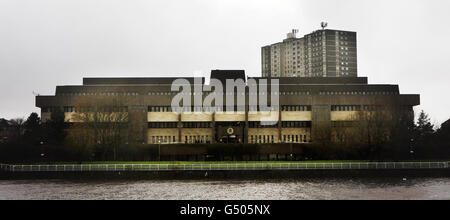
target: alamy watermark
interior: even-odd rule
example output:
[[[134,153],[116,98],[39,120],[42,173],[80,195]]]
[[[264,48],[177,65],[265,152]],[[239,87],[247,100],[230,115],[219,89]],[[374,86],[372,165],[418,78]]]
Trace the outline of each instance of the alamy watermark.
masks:
[[[244,114],[247,110],[249,115],[257,115],[261,125],[274,125],[278,122],[279,106],[279,79],[270,79],[270,83],[267,79],[252,79],[248,79],[247,83],[242,79],[227,79],[224,87],[223,83],[217,79],[211,79],[209,85],[203,84],[202,78],[195,78],[193,86],[187,79],[177,79],[173,81],[171,88],[171,92],[179,92],[172,98],[171,107],[173,112],[188,114],[220,113],[227,114]],[[245,109],[248,105],[248,110]]]

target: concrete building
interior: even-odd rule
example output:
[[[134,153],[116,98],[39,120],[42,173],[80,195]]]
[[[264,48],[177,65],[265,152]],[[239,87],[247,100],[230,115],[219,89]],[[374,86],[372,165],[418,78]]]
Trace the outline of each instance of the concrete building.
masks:
[[[296,29],[291,32],[283,42],[276,43],[268,46],[262,47],[262,77],[357,77],[357,39],[356,32],[324,29],[318,30],[301,38],[296,38]]]
[[[56,86],[56,95],[36,97],[36,106],[41,108],[41,116],[44,121],[49,119],[53,111],[64,111],[66,121],[70,123],[83,123],[74,119],[73,115],[82,110],[78,109],[79,103],[83,100],[98,98],[104,99],[119,98],[123,100],[120,107],[112,108],[113,112],[126,112],[134,122],[132,126],[134,138],[133,142],[153,144],[162,143],[168,144],[233,143],[307,143],[314,142],[316,130],[322,126],[336,126],[340,124],[351,123],[359,112],[372,109],[381,106],[395,106],[413,115],[413,107],[420,104],[419,95],[400,94],[398,85],[378,85],[368,84],[367,77],[310,77],[306,78],[276,77],[249,78],[245,80],[255,79],[258,83],[262,79],[279,79],[279,92],[268,90],[269,100],[271,96],[279,96],[279,108],[273,109],[268,118],[261,109],[249,104],[250,85],[245,87],[245,92],[232,94],[233,98],[245,97],[245,106],[237,106],[233,112],[212,112],[208,109],[193,105],[184,106],[181,113],[172,111],[171,106],[172,99],[179,93],[171,90],[172,82],[179,78],[83,78],[83,85],[63,86]],[[224,79],[246,79],[244,71],[237,71],[217,70],[212,72],[212,77],[224,81]],[[205,78],[188,78],[182,77],[193,87],[198,84],[205,85]],[[273,121],[273,125],[264,125],[261,121]],[[201,92],[204,99],[211,92]],[[191,91],[190,96],[195,95],[195,90]],[[229,94],[218,94],[224,96]]]

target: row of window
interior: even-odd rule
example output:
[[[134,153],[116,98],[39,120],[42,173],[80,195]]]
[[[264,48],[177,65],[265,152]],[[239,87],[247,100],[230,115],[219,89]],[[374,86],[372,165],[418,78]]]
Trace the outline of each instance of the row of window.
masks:
[[[309,121],[283,121],[282,124],[282,128],[306,128],[311,127],[311,122]]]
[[[249,139],[251,144],[270,143],[274,143],[275,142],[274,135],[250,135],[250,137]]]
[[[222,112],[225,110],[229,110],[228,107],[220,106],[208,107],[194,106],[191,106],[187,107],[179,107],[181,110],[181,112],[214,112],[212,111],[218,112]],[[148,106],[148,112],[173,112],[173,110],[178,113],[178,109],[173,109],[172,107],[168,106]],[[243,106],[234,106],[232,110],[233,111],[245,111],[245,107]]]
[[[282,127],[285,128],[306,128],[311,127],[311,122],[309,121],[286,121],[282,122]],[[178,123],[176,122],[149,122],[148,124],[148,128],[178,128]],[[185,128],[210,128],[212,127],[212,123],[210,122],[182,122],[182,127]],[[249,124],[249,128],[274,128],[278,127],[278,122],[268,123],[264,123],[257,121],[250,121]]]
[[[165,144],[176,143],[176,137],[174,136],[152,136],[151,139],[151,144]]]
[[[148,128],[177,128],[178,126],[177,122],[149,122],[148,124]]]
[[[61,96],[136,96],[141,95],[137,92],[74,92],[70,93],[60,93]]]
[[[318,93],[320,94],[318,95],[397,95],[398,93],[399,92],[387,91],[322,91]]]
[[[284,128],[310,128],[311,126],[311,122],[309,121],[284,121],[281,123],[281,127]],[[264,123],[257,121],[250,121],[249,124],[249,128],[274,128],[278,127],[278,122],[268,123]]]
[[[281,110],[284,111],[311,111],[311,106],[309,105],[283,105],[282,107],[281,105]]]
[[[148,106],[148,112],[172,112],[172,110],[171,106]]]
[[[249,138],[249,142],[252,144],[258,144],[273,143],[275,142],[274,135],[250,135]],[[306,135],[300,135],[283,135],[282,143],[304,143],[308,142],[307,137]]]
[[[275,143],[274,135],[249,135],[249,142],[252,144]],[[206,144],[210,143],[209,135],[198,135],[196,136],[184,136],[184,144]],[[176,136],[151,136],[151,144],[167,144],[176,143]],[[304,143],[308,142],[306,135],[283,135],[283,143]]]
[[[134,92],[123,92],[125,93],[113,92],[98,93],[88,92],[84,92],[82,93],[61,93],[58,95],[65,96],[137,96],[141,94]],[[261,92],[257,93],[249,92],[245,93],[229,92],[202,92],[198,93],[192,92],[188,92],[190,93],[182,93],[180,94],[187,95],[208,95],[212,93],[216,94],[217,95],[245,95],[243,94],[252,95],[278,95],[278,92]],[[150,92],[147,94],[151,96],[155,95],[159,95],[174,96],[180,93],[178,92]],[[297,91],[294,93],[300,95],[303,94],[309,94],[309,91]],[[291,92],[280,92],[280,95],[293,95],[295,94]]]
[[[169,95],[167,96],[171,95],[175,95],[179,92],[149,92],[148,94],[149,96],[156,95]]]
[[[192,106],[190,107],[180,107],[183,113],[184,112],[211,112],[214,110],[217,112],[223,112],[224,110],[228,111],[229,109],[230,108],[221,106],[209,107],[202,107]],[[281,110],[284,111],[311,111],[311,106],[309,105],[283,105],[285,106],[281,106]],[[172,107],[168,106],[148,106],[148,112],[172,112]],[[266,108],[262,108],[259,106],[249,106],[249,111],[275,111],[278,109],[274,106],[267,106]],[[233,111],[241,111],[239,112],[245,111],[245,106],[234,106],[232,110]]]
[[[377,105],[362,105],[364,106],[356,105],[334,105],[332,106],[331,107],[331,111],[360,111],[361,109],[365,111],[376,111],[385,109],[385,106]]]
[[[306,135],[283,135],[283,142],[288,143],[304,143],[308,142],[307,137]]]
[[[207,135],[199,135],[195,136],[185,136],[184,139],[185,144],[208,144],[210,143],[209,136]]]
[[[361,110],[361,106],[359,105],[332,105],[331,107],[331,111],[359,111]]]
[[[285,92],[281,92],[278,94],[283,95],[310,95],[310,92],[308,91],[287,91]],[[277,95],[276,93],[273,95]]]
[[[128,106],[112,106],[90,107],[83,107],[63,106],[63,112],[128,112]],[[224,107],[182,107],[184,112],[212,112],[213,108],[216,111],[222,112]],[[312,107],[309,105],[284,105],[280,107],[282,111],[311,111]],[[331,111],[357,111],[361,110],[361,105],[331,105]],[[172,108],[169,106],[148,106],[148,112],[172,112]],[[376,105],[363,105],[363,110],[369,111],[373,111],[382,109],[382,106]],[[61,108],[57,107],[43,107],[42,110],[43,113],[48,113],[61,111]],[[249,106],[249,111],[261,111],[260,106]],[[242,106],[235,106],[234,111],[244,111],[246,107]],[[274,107],[267,107],[269,108],[264,110],[270,110],[274,111],[277,109]]]
[[[227,92],[201,92],[197,93],[193,92],[181,92],[180,94],[187,95],[207,95],[211,94],[220,95],[278,95],[278,94],[282,95],[285,93],[281,92],[270,92],[270,91],[268,92]],[[179,94],[178,92],[172,92],[172,96],[173,95]],[[168,92],[164,92],[161,94],[171,94]],[[302,92],[298,93],[296,94],[302,94]],[[303,93],[308,93],[309,95],[309,92],[305,92]]]
[[[178,128],[178,123],[176,122],[149,122],[148,124],[148,128]],[[182,122],[182,127],[185,128],[210,128],[212,127],[212,123],[210,122]]]
[[[212,123],[210,122],[184,122],[182,124],[184,129],[185,128],[210,128],[212,127]]]
[[[358,95],[356,94],[363,95],[391,95],[398,94],[398,92],[382,91],[322,91],[318,93],[321,95]],[[244,94],[250,95],[309,95],[312,93],[309,91],[283,91],[279,92],[271,92],[247,93]],[[136,96],[140,93],[61,93],[62,96],[79,96],[90,95],[94,96],[102,94],[109,94],[106,96],[116,96],[121,95],[132,96]],[[171,95],[173,96],[179,93],[177,92],[153,92],[148,95]],[[228,95],[239,94],[235,93],[215,93],[218,95],[224,95],[222,94]],[[348,70],[350,69],[347,67],[341,67],[343,68],[336,67],[337,69]],[[187,93],[190,95],[195,95],[195,93]],[[240,95],[245,95],[241,92]],[[342,65],[348,64],[347,62]],[[322,70],[322,68],[319,69]]]
[[[349,68],[347,67],[340,67],[342,68],[336,67],[336,70],[340,71],[339,70],[345,71],[343,70],[348,71],[349,71]]]
[[[128,107],[126,106],[109,106],[89,107],[80,107],[68,106],[64,106],[62,109],[63,111],[68,113],[73,112],[128,112]],[[58,107],[43,107],[41,112],[47,113],[56,112],[60,112],[62,108]]]

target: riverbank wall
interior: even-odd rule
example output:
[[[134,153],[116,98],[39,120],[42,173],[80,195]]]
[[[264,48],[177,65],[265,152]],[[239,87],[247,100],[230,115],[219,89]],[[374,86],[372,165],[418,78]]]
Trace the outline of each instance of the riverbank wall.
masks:
[[[397,170],[391,169],[389,170],[281,170],[273,171],[275,170],[231,171],[168,171],[164,172],[152,171],[147,171],[125,172],[121,171],[113,172],[96,171],[76,172],[0,172],[0,179],[4,180],[15,179],[13,180],[26,179],[60,179],[83,180],[174,180],[235,180],[282,179],[322,178],[375,178],[392,177],[407,178],[428,177],[445,178],[450,177],[450,169],[427,169]]]

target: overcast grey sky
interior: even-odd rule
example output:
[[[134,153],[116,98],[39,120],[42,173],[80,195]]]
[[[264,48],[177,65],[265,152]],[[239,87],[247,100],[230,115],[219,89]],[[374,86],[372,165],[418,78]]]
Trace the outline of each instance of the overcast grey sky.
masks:
[[[34,105],[33,91],[46,95],[54,94],[56,85],[82,84],[82,77],[105,76],[147,76],[208,75],[211,69],[245,69],[249,76],[260,76],[260,47],[283,40],[287,32],[294,28],[300,29],[300,36],[318,29],[321,21],[328,21],[330,29],[340,29],[358,32],[358,60],[359,76],[369,76],[369,83],[399,84],[402,94],[421,94],[421,105],[415,109],[428,111],[434,123],[440,123],[450,118],[450,79],[449,75],[450,1],[446,0],[158,0],[0,0],[0,118],[26,117],[33,111],[40,112]]]

